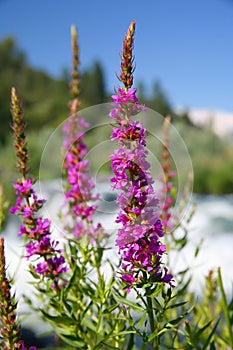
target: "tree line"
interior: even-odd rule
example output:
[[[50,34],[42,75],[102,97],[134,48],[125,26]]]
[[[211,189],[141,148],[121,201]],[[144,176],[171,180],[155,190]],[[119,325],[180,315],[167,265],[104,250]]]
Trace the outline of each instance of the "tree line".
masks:
[[[41,156],[41,140],[36,139],[38,132],[50,127],[53,129],[66,119],[68,115],[68,102],[70,98],[69,91],[70,74],[68,69],[62,72],[59,78],[55,78],[42,70],[36,69],[29,64],[26,55],[18,46],[14,38],[9,37],[0,42],[0,119],[1,123],[0,132],[0,144],[1,148],[0,159],[0,175],[2,183],[9,183],[9,178],[14,177],[14,160],[11,133],[10,92],[12,86],[16,87],[19,92],[25,111],[25,117],[27,125],[27,132],[32,135],[32,147],[35,161],[31,165],[36,173]],[[173,118],[173,124],[178,130],[187,146],[193,162],[195,176],[194,183],[194,190],[203,193],[233,193],[233,182],[232,178],[233,164],[232,142],[218,138],[209,127],[200,129],[193,125],[187,112],[177,117],[169,100],[160,83],[155,81],[149,98],[145,95],[143,81],[137,85],[137,93],[140,102],[163,115],[170,114]],[[104,70],[102,64],[96,61],[87,69],[80,72],[80,99],[82,103],[81,108],[112,101],[111,96],[112,92],[107,92]]]
[[[32,67],[28,62],[26,55],[18,46],[14,38],[9,37],[0,42],[0,116],[1,120],[0,137],[0,142],[2,145],[6,143],[9,135],[11,119],[10,108],[10,91],[12,86],[16,86],[24,103],[24,107],[26,111],[26,120],[31,120],[28,124],[28,128],[34,130],[44,126],[45,124],[54,126],[61,122],[67,114],[68,109],[67,102],[69,99],[69,84],[70,76],[68,70],[61,72],[61,77],[55,78],[42,70],[40,70]],[[106,91],[106,87],[104,71],[101,63],[97,61],[89,68],[80,73],[81,77],[80,99],[83,107],[111,101],[111,92]],[[141,82],[138,87],[138,93],[140,101],[163,115],[168,113],[172,113],[172,107],[161,87],[159,83],[154,84],[153,98],[149,99],[143,95],[143,85]]]

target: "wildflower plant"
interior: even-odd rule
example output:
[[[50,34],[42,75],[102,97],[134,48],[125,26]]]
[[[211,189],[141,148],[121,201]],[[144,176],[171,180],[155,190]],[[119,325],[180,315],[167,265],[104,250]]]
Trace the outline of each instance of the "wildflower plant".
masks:
[[[5,350],[12,349],[22,349],[22,345],[20,339],[20,330],[19,325],[16,320],[16,312],[17,304],[14,297],[11,294],[11,287],[8,279],[6,275],[6,269],[4,249],[4,239],[0,236],[0,281],[1,285],[0,296],[0,323],[1,327],[0,336],[0,341],[1,349]]]
[[[109,156],[111,163],[111,186],[117,193],[118,212],[116,219],[117,228],[115,245],[118,252],[118,260],[110,259],[108,253],[111,249],[109,242],[110,233],[95,218],[99,199],[90,170],[90,163],[88,159],[88,147],[85,139],[89,125],[81,116],[79,94],[81,84],[79,73],[79,50],[75,26],[71,29],[73,61],[70,88],[69,116],[63,126],[63,145],[62,180],[64,191],[64,200],[60,215],[62,231],[55,240],[51,220],[41,214],[46,201],[39,197],[35,189],[35,180],[30,176],[29,157],[21,102],[14,87],[11,92],[12,124],[19,176],[14,185],[16,193],[16,203],[10,210],[11,214],[15,214],[22,220],[18,235],[24,237],[25,247],[25,257],[28,262],[33,281],[35,300],[26,294],[25,298],[31,306],[52,328],[62,348],[75,349],[121,349],[125,350],[150,349],[208,349],[225,349],[225,346],[233,346],[233,340],[231,323],[233,302],[227,303],[219,269],[217,280],[211,272],[208,277],[201,302],[197,305],[194,293],[189,292],[188,288],[191,278],[187,277],[188,268],[177,273],[168,254],[175,249],[179,254],[188,242],[188,231],[184,224],[178,223],[176,227],[171,227],[171,218],[175,206],[176,194],[174,180],[177,175],[171,168],[168,129],[170,122],[168,118],[165,119],[161,162],[164,177],[159,192],[156,191],[156,183],[152,173],[147,144],[149,132],[139,116],[147,112],[147,108],[139,103],[133,83],[133,74],[135,69],[133,52],[136,21],[132,21],[124,39],[121,57],[121,71],[118,78],[122,85],[116,89],[110,109],[108,126],[113,127],[110,139],[116,149]],[[0,294],[1,311],[1,339],[6,349],[24,349],[24,345],[19,336],[19,328],[16,320],[16,302],[10,296],[10,286],[6,277],[2,238],[0,244],[0,275],[3,287]],[[178,229],[182,229],[184,233],[179,239],[174,233]],[[223,311],[221,317],[215,317],[214,308]],[[221,301],[217,295],[218,286],[221,293]],[[175,220],[179,221],[178,215]]]
[[[16,205],[10,209],[10,213],[18,215],[22,221],[18,235],[25,237],[25,248],[26,252],[25,257],[31,261],[31,271],[36,273],[38,277],[45,278],[56,285],[59,277],[63,272],[67,271],[67,267],[65,265],[65,260],[61,250],[58,246],[59,242],[51,239],[50,223],[49,219],[41,217],[38,213],[42,207],[45,200],[39,199],[33,188],[33,179],[28,175],[30,170],[28,163],[28,152],[24,129],[23,113],[19,98],[15,88],[12,88],[11,97],[11,103],[13,123],[12,127],[14,132],[14,142],[17,158],[17,165],[20,176],[14,185],[17,197],[16,200]]]
[[[131,88],[133,82],[132,71],[134,70],[132,66],[132,51],[134,30],[135,22],[132,22],[124,40],[120,79],[123,83],[125,87],[119,87],[117,95],[113,95],[114,107],[110,113],[110,117],[114,119],[116,123],[110,140],[118,142],[119,147],[110,157],[112,161],[111,166],[115,176],[111,180],[113,183],[113,187],[120,191],[117,200],[119,204],[120,211],[116,221],[122,224],[122,228],[118,229],[118,235],[116,243],[122,253],[122,258],[123,262],[122,267],[125,272],[121,277],[131,285],[138,281],[142,285],[149,282],[147,281],[172,283],[173,276],[168,274],[166,267],[162,272],[161,263],[163,255],[166,251],[166,247],[162,244],[160,239],[163,235],[163,230],[162,225],[157,208],[158,202],[153,186],[153,180],[150,173],[150,166],[147,160],[146,140],[147,136],[147,132],[144,126],[136,120],[131,117],[146,108],[138,104],[135,88]]]

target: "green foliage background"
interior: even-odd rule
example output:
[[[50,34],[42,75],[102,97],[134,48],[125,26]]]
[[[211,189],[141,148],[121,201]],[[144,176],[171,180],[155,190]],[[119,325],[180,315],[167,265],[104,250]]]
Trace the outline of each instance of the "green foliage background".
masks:
[[[0,172],[1,182],[9,193],[13,193],[11,184],[15,178],[15,164],[11,133],[10,90],[12,86],[16,86],[23,104],[27,126],[27,132],[30,144],[30,149],[32,156],[31,167],[33,175],[37,177],[41,155],[45,144],[52,130],[58,126],[68,115],[69,85],[70,77],[67,71],[61,72],[61,76],[56,79],[45,72],[31,67],[24,53],[18,48],[17,44],[13,38],[7,38],[0,43],[0,119],[1,123],[0,134]],[[197,128],[190,120],[188,112],[178,116],[174,113],[173,108],[160,83],[155,81],[152,91],[151,97],[145,96],[143,82],[138,84],[138,94],[140,102],[164,115],[170,114],[174,125],[178,130],[187,146],[192,159],[194,170],[194,192],[220,194],[233,193],[233,140],[224,140],[217,137],[209,126],[205,128]],[[111,93],[106,92],[104,72],[100,62],[95,62],[88,70],[81,72],[81,94],[82,108],[97,104],[111,101]],[[91,140],[94,142],[99,140]]]

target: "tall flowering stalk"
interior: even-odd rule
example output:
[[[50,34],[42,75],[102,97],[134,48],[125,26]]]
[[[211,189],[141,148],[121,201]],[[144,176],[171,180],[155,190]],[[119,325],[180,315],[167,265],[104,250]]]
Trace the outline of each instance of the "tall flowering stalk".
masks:
[[[95,204],[89,204],[95,202],[99,197],[93,193],[95,187],[90,175],[89,162],[85,157],[88,151],[84,140],[85,132],[90,125],[78,116],[78,109],[80,105],[79,96],[79,82],[80,82],[78,70],[79,64],[77,38],[77,33],[74,25],[71,30],[73,59],[72,80],[70,86],[70,91],[72,98],[69,104],[70,109],[69,114],[69,118],[63,128],[65,141],[64,142],[65,158],[63,167],[64,171],[64,176],[66,181],[65,196],[65,201],[68,206],[68,210],[66,214],[71,220],[66,226],[66,229],[77,238],[89,236],[92,241],[100,239],[103,234],[103,230],[101,224],[94,226],[93,221],[93,216],[97,208]]]
[[[10,209],[10,212],[19,216],[22,223],[18,235],[25,237],[26,247],[26,258],[35,264],[33,266],[34,273],[35,272],[43,277],[50,278],[52,281],[57,282],[60,275],[67,270],[62,252],[58,247],[58,242],[51,239],[50,221],[46,218],[41,217],[38,213],[45,201],[41,199],[39,199],[33,188],[33,180],[29,175],[29,171],[30,169],[28,163],[29,159],[25,134],[24,129],[23,112],[20,101],[15,88],[12,88],[11,95],[11,109],[13,121],[14,143],[16,153],[18,170],[21,177],[17,179],[16,183],[13,185],[16,191],[16,205]]]
[[[14,299],[11,295],[11,287],[9,281],[6,276],[5,262],[4,247],[4,238],[0,237],[0,296],[0,326],[1,324],[0,336],[1,340],[0,341],[1,349],[4,350],[18,349],[22,350],[22,345],[20,339],[20,330],[16,320],[16,312],[17,304]]]
[[[147,132],[144,126],[136,120],[130,118],[146,108],[139,105],[135,89],[132,88],[133,78],[132,74],[134,70],[132,51],[135,27],[135,20],[130,25],[123,44],[123,52],[121,58],[121,70],[120,79],[124,86],[119,88],[116,95],[112,95],[114,108],[110,111],[110,117],[115,120],[116,125],[113,129],[111,140],[116,141],[119,147],[110,157],[112,161],[111,166],[115,176],[111,179],[114,188],[120,191],[117,199],[120,209],[116,222],[121,223],[122,227],[118,231],[118,235],[116,243],[122,256],[122,279],[126,281],[129,286],[136,284],[142,285],[150,282],[165,282],[172,285],[172,275],[168,274],[167,268],[162,268],[162,259],[166,251],[166,246],[160,242],[163,235],[163,231],[158,209],[158,200],[156,197],[153,186],[153,180],[150,174],[150,166],[147,160],[148,151],[146,149],[146,144]]]
[[[175,172],[171,170],[171,166],[169,148],[169,136],[170,116],[166,116],[163,125],[163,140],[162,149],[163,149],[161,157],[162,161],[163,177],[160,178],[162,185],[158,194],[158,197],[160,201],[161,214],[160,218],[162,223],[163,229],[166,232],[172,229],[172,221],[171,223],[172,216],[172,208],[174,204],[174,189],[172,179],[176,176]]]

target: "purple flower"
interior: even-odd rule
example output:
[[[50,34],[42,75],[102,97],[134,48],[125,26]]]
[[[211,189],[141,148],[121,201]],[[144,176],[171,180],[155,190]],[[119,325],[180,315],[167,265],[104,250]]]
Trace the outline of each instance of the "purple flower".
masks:
[[[15,184],[12,186],[16,189],[16,193],[19,194],[21,194],[19,193],[25,194],[29,193],[32,188],[33,183],[31,178],[27,179],[24,180],[20,181],[19,181]]]
[[[109,116],[112,118],[116,119],[116,121],[120,124],[122,123],[121,122],[125,120],[125,115],[134,115],[145,109],[145,107],[138,104],[138,100],[135,94],[135,89],[133,88],[127,90],[121,87],[118,89],[118,93],[117,95],[113,95],[112,97],[114,101],[113,106],[116,108],[113,108],[110,112]]]
[[[167,274],[168,270],[165,266],[163,273],[164,271],[164,275],[162,277],[162,282],[163,282],[167,283],[171,285],[171,287],[174,287],[174,280],[172,274],[168,274],[168,272]]]
[[[26,235],[27,234],[27,230],[25,226],[21,225],[20,228],[18,235],[19,236]]]
[[[122,279],[125,280],[125,281],[130,283],[131,285],[134,281],[135,283],[135,278],[130,274],[122,274]]]
[[[36,227],[32,230],[35,236],[36,235],[43,235],[41,236],[49,235],[50,233],[50,222],[47,218],[43,219],[39,217],[37,220]]]
[[[49,277],[53,276],[57,276],[61,274],[62,273],[67,271],[67,267],[65,265],[65,260],[63,256],[54,256],[46,260],[41,263],[38,263],[35,269],[35,273],[36,272],[39,274],[44,275]]]
[[[58,241],[52,241],[52,243],[49,235],[48,235],[41,237],[40,241],[34,241],[25,246],[27,247],[26,248],[27,258],[29,258],[36,255],[41,256],[45,256],[52,253],[61,253],[61,250],[55,248],[59,245]]]
[[[16,200],[16,205],[11,208],[10,209],[10,213],[12,214],[16,214],[22,211],[23,209],[23,199],[21,197],[17,197]]]
[[[118,92],[116,95],[112,95],[112,98],[114,102],[113,106],[119,107],[118,106],[121,104],[133,103],[136,105],[138,104],[138,100],[135,93],[135,89],[133,88],[128,89],[128,90],[121,87],[119,87]]]
[[[120,123],[119,128],[113,128],[112,137],[111,135],[111,140],[116,140],[120,143],[124,144],[126,140],[135,141],[137,140],[142,146],[145,146],[145,141],[143,140],[147,137],[145,134],[145,130],[140,123],[136,121],[132,121],[132,125],[129,126],[125,121],[126,120],[122,120]]]

